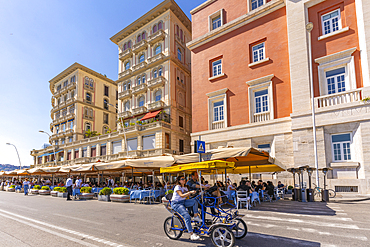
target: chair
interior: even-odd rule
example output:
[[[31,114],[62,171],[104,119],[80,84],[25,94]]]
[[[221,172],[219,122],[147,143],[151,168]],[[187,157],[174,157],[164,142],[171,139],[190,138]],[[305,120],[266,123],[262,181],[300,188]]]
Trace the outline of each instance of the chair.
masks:
[[[249,203],[250,198],[248,196],[247,191],[238,191],[236,192],[237,202],[237,209],[239,209],[239,204],[240,204],[244,202],[246,203],[247,210],[248,208],[249,210],[249,206],[250,202]]]
[[[144,200],[146,199],[148,203],[149,203],[151,204],[153,200],[153,204],[155,201],[156,196],[155,198],[155,192],[154,190],[150,190],[148,196],[146,196],[145,195]]]

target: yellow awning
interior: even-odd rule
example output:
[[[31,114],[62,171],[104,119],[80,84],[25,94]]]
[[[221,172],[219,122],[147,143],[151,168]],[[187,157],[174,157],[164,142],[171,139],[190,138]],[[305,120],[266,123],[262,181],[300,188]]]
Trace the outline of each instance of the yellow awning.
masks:
[[[177,165],[169,167],[161,168],[160,167],[160,172],[163,173],[169,173],[188,172],[195,171],[199,170],[207,172],[210,172],[219,169],[223,169],[221,170],[234,168],[235,164],[234,162],[221,161],[219,160],[216,160],[212,161],[206,161],[200,162],[181,165]]]
[[[273,164],[269,164],[265,165],[257,165],[247,166],[237,167],[233,169],[227,169],[227,173],[237,174],[256,173],[267,173],[285,171],[284,169],[277,165]]]

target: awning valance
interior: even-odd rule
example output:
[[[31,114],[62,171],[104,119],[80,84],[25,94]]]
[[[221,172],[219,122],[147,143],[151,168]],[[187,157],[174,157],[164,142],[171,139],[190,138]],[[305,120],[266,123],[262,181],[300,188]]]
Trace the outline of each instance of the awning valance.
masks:
[[[145,115],[140,121],[142,121],[153,118],[159,114],[161,110],[157,110],[159,111],[150,112]]]

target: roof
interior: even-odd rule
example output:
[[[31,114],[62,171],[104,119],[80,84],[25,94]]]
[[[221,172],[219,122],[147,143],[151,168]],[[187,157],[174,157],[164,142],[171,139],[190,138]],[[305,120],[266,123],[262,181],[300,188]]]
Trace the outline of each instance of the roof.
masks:
[[[191,22],[189,19],[182,10],[177,4],[174,0],[165,0],[155,7],[135,21],[119,32],[110,38],[110,40],[116,44],[117,44],[123,39],[130,35],[137,30],[158,16],[170,9],[173,13],[177,15],[179,19],[190,32],[191,30]]]
[[[80,69],[81,70],[86,72],[99,78],[112,84],[117,85],[117,83],[113,80],[112,80],[101,74],[78,63],[76,62],[63,71],[49,81],[50,85],[50,89],[52,93],[54,92],[53,89],[54,85],[67,76],[76,70]]]

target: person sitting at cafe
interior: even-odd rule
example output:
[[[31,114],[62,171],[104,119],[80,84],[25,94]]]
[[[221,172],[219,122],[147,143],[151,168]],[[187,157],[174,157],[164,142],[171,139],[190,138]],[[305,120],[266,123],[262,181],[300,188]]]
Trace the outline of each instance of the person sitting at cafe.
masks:
[[[271,199],[275,200],[276,199],[274,195],[274,186],[272,182],[270,181],[268,181],[267,184],[266,188],[267,192],[267,193],[271,198]]]
[[[235,196],[235,193],[233,193],[237,190],[236,189],[231,182],[232,181],[228,181],[227,184],[227,191],[228,199],[230,200],[234,200]]]
[[[260,193],[261,190],[265,190],[265,186],[263,185],[262,180],[259,180],[257,186],[255,187],[255,191],[259,193]]]

